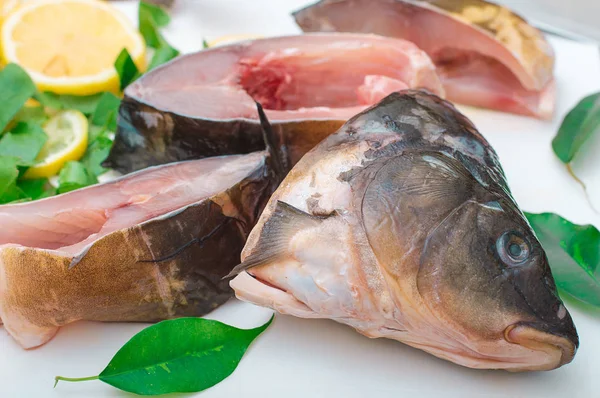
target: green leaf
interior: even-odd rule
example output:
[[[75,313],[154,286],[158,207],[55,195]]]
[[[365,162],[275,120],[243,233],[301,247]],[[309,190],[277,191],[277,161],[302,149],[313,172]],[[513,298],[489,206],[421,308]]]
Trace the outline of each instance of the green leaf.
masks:
[[[13,184],[3,195],[0,199],[0,203],[5,204],[24,202],[29,200],[26,193],[22,191],[18,185]]]
[[[143,37],[147,45],[154,48],[158,48],[160,44],[160,35],[158,28],[166,26],[170,22],[170,18],[167,12],[159,6],[152,5],[145,2],[141,1],[139,7],[138,16],[139,30]]]
[[[107,158],[113,143],[113,141],[105,136],[100,135],[90,144],[84,156],[81,160],[81,162],[88,171],[93,175],[98,176],[109,170],[101,166],[101,163]]]
[[[98,126],[91,124],[89,125],[88,134],[88,140],[90,144],[100,137],[103,137],[108,138],[109,132],[106,127],[102,126]]]
[[[24,191],[17,181],[19,173],[19,168],[22,164],[22,160],[20,158],[12,156],[0,156],[0,204],[25,201],[30,199],[29,193]]]
[[[591,225],[576,225],[553,213],[534,214],[526,213],[527,218],[535,231],[548,257],[554,278],[559,289],[579,300],[595,306],[600,306],[600,269],[598,265],[600,261],[600,231]]]
[[[92,114],[97,107],[99,102],[105,93],[100,93],[87,96],[64,95],[60,95],[49,92],[39,93],[39,92],[34,95],[35,99],[40,102],[43,106],[57,110],[76,109],[86,115]]]
[[[600,129],[600,92],[589,96],[580,101],[577,106],[568,113],[561,126],[558,133],[552,141],[552,146],[555,153],[563,163],[570,163],[587,139]]]
[[[140,3],[138,17],[139,29],[147,45],[155,50],[152,58],[148,67],[148,72],[156,67],[165,63],[179,55],[179,51],[172,47],[164,38],[160,32],[160,28],[165,26],[170,22],[170,18],[166,11],[160,7],[143,2]]]
[[[109,133],[116,131],[117,125],[117,117],[120,104],[120,99],[112,94],[106,92],[99,102],[98,106],[91,118],[91,125],[89,131],[89,144],[86,152],[81,162],[90,174],[97,177],[108,170],[100,165],[107,157],[114,141],[109,137]]]
[[[149,71],[167,62],[176,57],[180,54],[179,51],[167,44],[166,45],[155,50],[154,54],[148,67],[148,71]]]
[[[94,184],[98,182],[96,177],[88,171],[82,163],[75,161],[69,161],[64,165],[59,174],[59,185],[57,192],[60,194],[68,192]]]
[[[45,111],[43,106],[24,106],[15,116],[12,121],[12,122],[16,123],[23,122],[33,123],[38,125],[42,125],[44,123],[48,120],[48,116]]]
[[[116,60],[114,64],[120,79],[120,89],[121,91],[136,79],[140,74],[138,69],[129,53],[127,49],[123,49],[120,53]]]
[[[151,19],[155,25],[159,27],[163,27],[167,26],[170,22],[170,17],[166,10],[163,7],[143,1],[140,1],[140,13],[145,14],[145,17]]]
[[[122,347],[99,376],[77,379],[58,377],[55,380],[76,381],[91,380],[97,378],[122,390],[143,395],[156,395],[177,392],[195,392],[202,391],[215,385],[233,373],[248,347],[256,337],[262,333],[272,322],[273,317],[265,324],[255,329],[243,330],[216,321],[199,318],[183,318],[160,322],[141,331]]]
[[[600,92],[584,98],[567,114],[562,123],[557,134],[552,142],[552,147],[555,153],[560,160],[567,165],[567,171],[582,187],[587,200],[591,208],[595,210],[588,194],[586,185],[582,180],[578,178],[571,166],[571,162],[584,144],[596,131],[600,130]]]
[[[207,49],[211,47],[210,46],[206,39],[203,38],[202,43],[202,44],[203,49]]]
[[[36,93],[36,87],[26,72],[22,68],[15,64],[7,64],[0,72],[0,132],[2,132],[17,113],[22,108],[26,101]]]
[[[18,166],[20,159],[12,156],[0,156],[0,203],[3,204],[19,199],[21,195],[16,185],[16,181],[19,174]]]
[[[41,178],[43,179],[24,180],[18,181],[17,185],[24,194],[31,200],[35,200],[44,198],[52,196],[56,193],[56,189],[51,186],[47,178]]]
[[[121,101],[120,99],[111,93],[108,92],[103,94],[98,103],[96,109],[95,109],[91,118],[91,123],[97,126],[103,127],[111,131],[116,131],[117,125],[117,117],[119,108]]]
[[[0,156],[13,156],[20,159],[20,165],[31,165],[47,140],[47,136],[39,125],[32,123],[19,122],[10,132],[3,135],[0,141]]]

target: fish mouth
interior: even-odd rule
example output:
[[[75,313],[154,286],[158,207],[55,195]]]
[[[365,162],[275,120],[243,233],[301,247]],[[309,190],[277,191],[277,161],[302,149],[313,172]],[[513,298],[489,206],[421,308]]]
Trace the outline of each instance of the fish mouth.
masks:
[[[516,371],[532,371],[553,370],[571,362],[575,355],[578,345],[578,340],[576,332],[572,333],[555,333],[544,331],[547,327],[530,323],[517,323],[506,328],[504,335],[507,342],[520,345],[536,352],[535,360],[520,368],[510,369]]]

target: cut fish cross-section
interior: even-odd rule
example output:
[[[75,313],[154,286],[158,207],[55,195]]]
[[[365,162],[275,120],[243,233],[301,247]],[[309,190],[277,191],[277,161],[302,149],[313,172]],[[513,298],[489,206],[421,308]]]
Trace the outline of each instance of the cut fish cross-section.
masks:
[[[333,33],[271,38],[245,42],[206,50],[183,56],[145,75],[127,88],[120,112],[119,128],[115,143],[106,165],[125,173],[152,165],[203,157],[255,151],[263,148],[255,101],[260,102],[289,154],[292,163],[296,163],[305,153],[338,128],[350,117],[392,92],[408,88],[423,88],[442,96],[444,92],[432,62],[425,53],[407,41],[371,35]]]
[[[223,278],[239,261],[240,252],[251,229],[278,181],[270,167],[270,158],[263,151],[249,154],[218,157],[170,164],[146,169],[111,182],[30,203],[0,206],[0,317],[7,331],[26,349],[38,346],[50,340],[61,326],[78,320],[151,322],[182,316],[202,316],[228,300],[233,294]]]
[[[323,0],[294,13],[295,20],[305,32],[344,32],[371,33],[408,40],[414,43],[426,52],[435,63],[449,100],[458,103],[542,118],[550,118],[554,112],[555,86],[553,75],[554,52],[542,33],[507,8],[482,0]]]

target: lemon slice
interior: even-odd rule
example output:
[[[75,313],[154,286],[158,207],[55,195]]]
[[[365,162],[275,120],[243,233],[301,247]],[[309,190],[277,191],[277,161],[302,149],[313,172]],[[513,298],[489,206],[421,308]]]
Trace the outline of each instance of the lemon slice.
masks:
[[[20,0],[0,0],[0,27],[2,24],[2,22],[5,17],[20,4]],[[0,67],[5,64],[4,63],[1,58],[0,56]],[[0,47],[0,54],[2,53],[1,48],[1,44]]]
[[[217,38],[207,43],[209,48],[226,45],[231,44],[238,42],[247,40],[251,40],[263,38],[264,37],[260,35],[250,34],[239,34],[235,35],[225,35]]]
[[[6,16],[15,8],[19,5],[19,0],[0,0],[0,21]]]
[[[36,159],[36,163],[26,171],[23,177],[27,179],[31,179],[49,177],[56,175],[67,161],[75,161],[81,159],[87,150],[88,138],[88,121],[85,116],[81,112],[74,110],[66,110],[58,113],[44,124],[43,129],[49,137]]]
[[[100,0],[37,0],[26,2],[9,14],[3,22],[0,33],[0,45],[3,61],[17,63],[27,71],[40,90],[64,94],[87,95],[103,91],[119,91],[119,78],[113,64],[122,49],[127,48],[138,68],[143,71],[145,64],[145,44],[140,34],[125,16],[112,6]]]

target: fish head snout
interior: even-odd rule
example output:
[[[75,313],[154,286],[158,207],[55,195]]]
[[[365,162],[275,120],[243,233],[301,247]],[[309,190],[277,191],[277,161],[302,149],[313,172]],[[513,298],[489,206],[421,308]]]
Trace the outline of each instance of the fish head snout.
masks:
[[[555,325],[551,325],[540,323],[521,322],[508,326],[503,334],[508,343],[515,344],[532,351],[538,354],[539,359],[536,363],[531,363],[518,370],[550,370],[555,369],[571,362],[574,357],[579,345],[579,339],[574,326],[567,313],[565,317],[567,319],[559,324]]]

